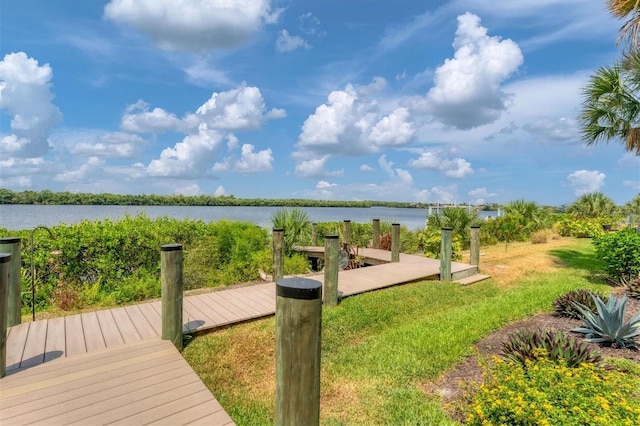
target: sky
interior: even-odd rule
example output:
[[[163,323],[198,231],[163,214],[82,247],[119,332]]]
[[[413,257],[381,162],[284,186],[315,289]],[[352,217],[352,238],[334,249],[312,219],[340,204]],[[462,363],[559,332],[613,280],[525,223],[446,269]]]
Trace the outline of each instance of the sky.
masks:
[[[588,147],[581,141],[578,120],[583,88],[594,70],[614,62],[621,54],[615,43],[620,23],[608,15],[604,0],[437,1],[325,0],[3,0],[0,9],[0,187],[15,191],[36,190],[128,194],[232,195],[239,198],[295,198],[460,203],[503,203],[522,198],[549,206],[570,203],[583,193],[601,191],[621,205],[640,193],[640,157],[625,152],[619,140]]]

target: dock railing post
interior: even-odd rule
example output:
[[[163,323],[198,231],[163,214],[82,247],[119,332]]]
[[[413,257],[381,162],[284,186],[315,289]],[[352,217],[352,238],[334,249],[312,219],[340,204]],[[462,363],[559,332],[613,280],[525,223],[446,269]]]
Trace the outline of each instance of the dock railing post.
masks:
[[[443,227],[441,230],[441,239],[440,262],[440,281],[451,281],[452,277],[451,265],[452,257],[452,228]]]
[[[325,235],[325,252],[324,258],[325,262],[324,271],[324,304],[329,307],[337,306],[338,302],[338,283],[339,261],[339,235]]]
[[[314,222],[313,224],[312,222],[312,241],[311,245],[314,247],[317,247],[318,243],[318,236],[317,232],[318,228],[318,224]]]
[[[343,225],[343,242],[345,245],[350,246],[351,244],[351,220],[344,220]]]
[[[373,219],[372,224],[372,248],[376,249],[380,249],[380,219]]]
[[[284,228],[274,228],[272,231],[272,245],[273,267],[273,281],[276,282],[284,277]]]
[[[183,347],[183,338],[182,334],[183,318],[183,253],[181,244],[167,244],[161,246],[161,297],[162,319],[162,340],[170,340],[180,351]]]
[[[320,395],[320,344],[322,308],[322,286],[319,281],[303,278],[287,278],[276,282],[276,337],[275,341],[276,375],[275,426],[319,425]]]
[[[399,262],[400,244],[400,224],[394,223],[392,226],[391,252],[391,262]]]
[[[11,254],[11,260],[9,268],[9,278],[8,301],[8,305],[6,313],[7,317],[7,328],[21,323],[21,239],[18,237],[7,237],[5,238],[0,238],[0,253],[7,253]]]
[[[7,314],[10,279],[10,266],[12,255],[8,253],[0,253],[0,378],[4,377],[6,373],[6,359],[7,337]]]
[[[479,266],[480,248],[480,226],[474,225],[476,226],[471,226],[470,231],[470,264],[475,266]]]

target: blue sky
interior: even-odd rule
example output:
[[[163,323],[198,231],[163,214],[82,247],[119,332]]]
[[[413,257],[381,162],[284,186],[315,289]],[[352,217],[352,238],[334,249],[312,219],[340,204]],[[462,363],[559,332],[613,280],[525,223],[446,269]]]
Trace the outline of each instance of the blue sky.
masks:
[[[505,202],[522,198],[553,206],[571,202],[580,194],[600,190],[622,205],[640,191],[640,158],[625,152],[619,142],[587,147],[581,142],[576,118],[587,77],[600,66],[613,63],[619,55],[615,42],[620,23],[608,16],[604,0],[440,1],[325,0],[321,1],[121,0],[3,0],[0,15],[0,187],[11,189],[138,194],[232,195],[244,198],[297,198],[442,202]]]

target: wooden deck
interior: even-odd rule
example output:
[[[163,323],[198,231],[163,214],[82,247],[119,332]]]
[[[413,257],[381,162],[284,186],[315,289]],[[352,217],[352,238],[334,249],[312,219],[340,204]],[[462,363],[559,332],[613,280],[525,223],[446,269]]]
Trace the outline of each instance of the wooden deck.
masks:
[[[49,424],[67,423],[100,424],[111,422],[133,424],[156,422],[171,424],[198,422],[205,424],[234,424],[170,343],[161,341],[161,306],[159,300],[135,305],[25,323],[9,328],[7,346],[7,377],[0,379],[0,424],[44,423]],[[271,282],[216,291],[183,298],[183,333],[196,333],[275,314],[275,283]],[[340,272],[338,287],[344,297],[400,284],[439,277],[439,261],[419,256],[400,254],[400,263],[390,263],[390,251],[364,249],[363,254],[381,264],[373,266]],[[453,262],[452,269],[454,280],[476,274],[478,267]],[[178,377],[166,379],[164,374],[173,369],[181,371]],[[323,272],[307,277],[323,282]],[[319,254],[323,248],[304,248]],[[177,398],[182,402],[172,402]]]
[[[191,424],[214,425],[233,425],[234,423],[187,363],[171,342],[155,339],[120,346],[114,349],[105,349],[41,365],[4,378],[0,380],[0,425],[42,424],[53,425],[70,424],[96,425],[101,424],[149,424],[182,425]]]

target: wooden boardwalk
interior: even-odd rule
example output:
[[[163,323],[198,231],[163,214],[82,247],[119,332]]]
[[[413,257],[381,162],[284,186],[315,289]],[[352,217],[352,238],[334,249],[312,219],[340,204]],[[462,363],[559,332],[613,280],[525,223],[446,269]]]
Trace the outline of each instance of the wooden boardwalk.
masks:
[[[0,424],[44,423],[49,424],[77,422],[87,424],[115,422],[134,424],[157,422],[168,424],[202,420],[203,424],[234,424],[205,387],[171,344],[160,340],[161,328],[161,306],[159,301],[20,324],[8,330],[7,353],[7,377],[0,379]],[[275,314],[275,282],[231,288],[183,298],[183,333],[196,333]],[[344,297],[400,284],[439,277],[439,261],[419,256],[401,254],[399,263],[390,263],[390,251],[366,249],[361,253],[374,262],[374,266],[339,272],[338,287]],[[452,269],[454,280],[477,274],[477,267],[453,262]],[[174,379],[169,382],[154,382],[163,378],[161,371],[180,367],[184,373],[184,385]],[[94,406],[127,414],[123,418],[107,417]],[[168,403],[164,398],[169,396],[190,401],[183,403]],[[198,417],[201,408],[186,409],[192,403],[205,406],[202,417]],[[323,272],[306,277],[323,282]],[[322,248],[304,248],[310,253],[320,254]],[[114,386],[104,388],[99,384],[107,380]],[[145,385],[137,392],[138,377]]]
[[[170,341],[154,339],[126,345],[113,349],[105,349],[41,365],[4,378],[0,380],[0,425],[42,424],[51,425],[74,424],[92,425],[103,424],[122,424],[127,425],[148,424],[183,425],[190,424],[213,425],[233,425],[234,423]]]

